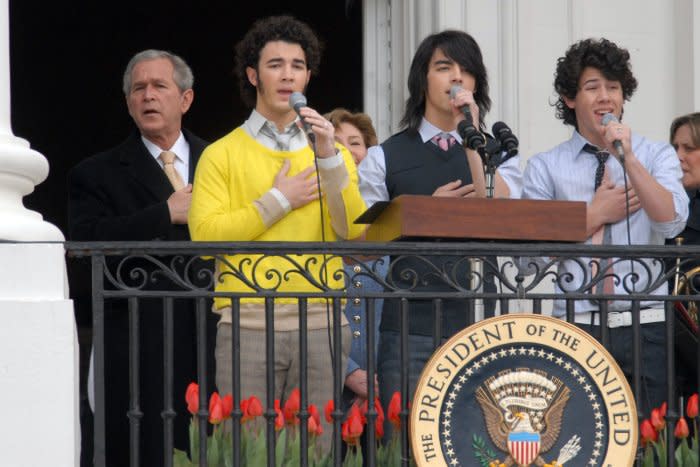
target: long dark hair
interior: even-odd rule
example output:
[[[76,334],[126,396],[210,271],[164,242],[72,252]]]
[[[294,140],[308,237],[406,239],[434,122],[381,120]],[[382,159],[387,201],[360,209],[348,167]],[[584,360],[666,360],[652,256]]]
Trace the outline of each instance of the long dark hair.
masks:
[[[436,49],[440,49],[447,57],[453,60],[474,76],[476,83],[474,97],[479,109],[480,120],[479,125],[482,130],[485,128],[484,117],[491,107],[487,77],[487,73],[479,46],[472,36],[463,31],[453,30],[446,30],[426,37],[420,44],[414,56],[410,69],[408,79],[409,98],[407,99],[405,111],[401,121],[401,125],[417,131],[425,112],[425,96],[428,86],[427,77],[430,61]]]

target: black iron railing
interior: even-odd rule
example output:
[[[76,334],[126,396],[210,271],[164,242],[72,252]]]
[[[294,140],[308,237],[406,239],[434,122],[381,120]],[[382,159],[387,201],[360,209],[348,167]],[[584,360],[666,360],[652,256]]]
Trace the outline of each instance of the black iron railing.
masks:
[[[365,335],[369,349],[376,348],[371,325],[374,321],[374,300],[399,300],[401,313],[401,359],[407,362],[408,302],[417,299],[432,301],[435,348],[440,345],[441,312],[444,301],[463,300],[467,325],[483,317],[476,304],[480,301],[497,302],[501,314],[517,311],[518,307],[539,315],[556,300],[566,300],[566,321],[573,322],[576,302],[587,300],[607,276],[612,276],[621,294],[598,294],[601,322],[607,322],[609,300],[627,300],[633,313],[647,301],[661,302],[666,309],[667,421],[672,428],[680,415],[675,378],[676,305],[692,303],[697,292],[691,279],[681,295],[657,292],[659,287],[685,278],[684,273],[700,262],[700,247],[631,246],[621,247],[570,244],[469,242],[321,243],[272,243],[100,242],[90,243],[66,242],[68,258],[87,257],[91,258],[94,365],[95,379],[94,466],[106,466],[105,452],[104,377],[104,309],[106,301],[128,302],[131,388],[129,417],[131,429],[131,466],[139,465],[140,407],[138,374],[140,301],[153,298],[162,300],[164,313],[164,435],[167,452],[172,452],[172,420],[183,404],[174,404],[172,391],[173,357],[172,326],[175,300],[190,300],[196,309],[198,382],[203,388],[214,376],[206,373],[206,341],[215,338],[207,333],[206,321],[212,299],[220,297],[230,301],[233,324],[232,366],[235,404],[231,415],[233,465],[243,465],[240,456],[241,443],[240,370],[237,324],[241,301],[253,296],[265,298],[265,318],[270,330],[274,325],[275,298],[288,297],[298,301],[300,329],[305,329],[308,299],[320,297],[328,299],[333,317],[333,356],[341,355],[340,315],[347,292],[326,279],[342,277],[348,285],[369,277],[385,287],[381,292],[353,291],[368,304]],[[306,451],[309,441],[306,429],[310,415],[305,408],[309,383],[304,366],[308,352],[304,332],[300,332],[301,452],[300,464],[307,465]],[[341,393],[345,369],[334,364],[333,465],[341,466]],[[275,416],[272,387],[273,367],[267,365],[268,388],[265,412],[267,436],[267,465],[275,465]],[[224,270],[249,286],[250,291],[238,293],[215,291],[220,278],[211,267],[202,267],[202,257],[215,262],[219,272]],[[410,396],[406,378],[402,378],[401,434],[403,465],[409,465],[408,403]],[[262,284],[251,273],[260,261],[271,256],[283,258],[292,271],[283,275],[271,270]],[[640,324],[638,316],[632,320],[633,335],[634,375],[630,383],[637,398],[640,384]],[[315,292],[293,293],[278,290],[292,274],[303,278],[315,286]],[[198,419],[201,445],[205,447],[208,416],[206,392],[200,392]],[[391,256],[388,276],[380,275],[363,261],[368,257],[380,257]],[[351,277],[329,266],[339,257],[354,259],[358,266]],[[257,260],[238,263],[225,255],[260,255]],[[603,258],[611,259],[603,269],[591,276],[590,266]],[[494,276],[497,288],[485,288],[485,267]],[[368,374],[375,374],[376,360],[371,351],[366,363]],[[271,360],[275,351],[272,336],[267,334],[267,359]],[[608,328],[602,327],[598,339],[606,346],[610,345]],[[378,413],[369,405],[367,426],[373,427]],[[367,449],[367,465],[376,465],[375,448]],[[674,438],[668,436],[669,465],[673,465]],[[376,446],[375,430],[367,430],[367,446]],[[304,262],[298,255],[321,255],[318,261]],[[696,346],[691,351],[695,362],[700,362],[700,347]],[[206,465],[206,451],[200,448],[199,465]],[[370,400],[376,395],[372,384],[368,388]],[[439,282],[438,292],[425,289]],[[554,285],[567,292],[553,292]],[[325,270],[319,279],[314,271]],[[640,410],[639,419],[649,416]],[[566,271],[558,267],[567,263]]]

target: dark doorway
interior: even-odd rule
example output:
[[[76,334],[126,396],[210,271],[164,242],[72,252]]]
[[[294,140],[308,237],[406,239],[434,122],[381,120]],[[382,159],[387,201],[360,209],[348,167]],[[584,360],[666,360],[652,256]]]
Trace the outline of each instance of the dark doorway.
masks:
[[[234,45],[257,18],[275,14],[291,14],[308,23],[316,30],[325,45],[320,74],[312,78],[307,97],[311,106],[323,112],[340,105],[355,110],[362,110],[362,1],[344,0],[291,3],[287,1],[238,2],[219,0],[192,1],[176,0],[128,0],[107,2],[79,0],[68,2],[29,0],[10,0],[10,41],[12,125],[14,134],[25,139],[50,162],[50,175],[24,201],[27,207],[40,213],[67,234],[67,192],[66,181],[68,170],[84,158],[121,143],[134,128],[121,89],[122,74],[128,60],[136,52],[150,48],[171,50],[189,63],[195,74],[195,101],[185,119],[185,126],[208,141],[214,141],[242,123],[250,112],[239,99],[238,86],[232,74]],[[81,354],[82,465],[92,465],[92,425],[85,394],[85,383],[91,338],[90,272],[88,263],[68,260],[71,296],[75,304]]]
[[[91,1],[51,2],[35,0],[10,0],[10,19],[12,121],[14,134],[25,139],[49,160],[50,176],[25,199],[25,204],[66,233],[66,174],[81,159],[120,143],[133,128],[121,90],[122,74],[128,60],[134,53],[149,48],[169,49],[186,59],[195,73],[195,100],[184,124],[203,138],[213,141],[240,124],[250,112],[239,100],[237,84],[232,75],[234,46],[256,18],[274,14],[291,14],[308,23],[315,29],[325,44],[320,75],[312,78],[307,97],[311,105],[324,112],[341,105],[356,110],[362,109],[362,14],[360,0],[333,0],[322,2],[295,2],[268,0],[259,2],[160,0],[97,2]]]

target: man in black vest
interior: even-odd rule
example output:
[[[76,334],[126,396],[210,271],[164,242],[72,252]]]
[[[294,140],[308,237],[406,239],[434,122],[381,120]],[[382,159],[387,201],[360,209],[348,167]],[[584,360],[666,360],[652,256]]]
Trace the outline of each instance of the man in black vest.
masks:
[[[360,189],[368,206],[406,194],[416,194],[449,197],[482,197],[486,194],[482,160],[477,152],[463,147],[457,125],[466,118],[460,109],[467,105],[480,132],[485,128],[483,117],[492,104],[488,95],[487,75],[478,43],[463,31],[447,30],[429,36],[420,44],[412,62],[408,79],[409,96],[401,124],[406,129],[392,136],[379,146],[372,147],[359,167]],[[381,323],[378,357],[378,372],[382,404],[386,408],[393,393],[400,388],[400,342],[399,329],[400,301],[385,299]],[[412,300],[409,305],[409,396],[414,392],[420,373],[435,347],[433,336],[433,302],[429,300]],[[421,261],[413,258],[395,259],[387,282],[397,289],[409,288],[410,279],[401,279],[401,271],[415,270],[419,284],[413,291],[430,292],[453,290],[453,286],[430,272]],[[506,161],[496,172],[494,191],[496,197],[519,197],[520,187],[519,156]],[[447,338],[467,325],[467,303],[463,300],[444,300],[442,306],[441,339]],[[434,257],[431,262],[446,271],[464,287],[469,288],[469,265],[464,261],[455,263],[459,258]],[[495,285],[487,280],[483,287],[495,291]],[[493,314],[493,304],[486,303],[486,314]],[[450,90],[457,85],[462,89],[452,96]]]

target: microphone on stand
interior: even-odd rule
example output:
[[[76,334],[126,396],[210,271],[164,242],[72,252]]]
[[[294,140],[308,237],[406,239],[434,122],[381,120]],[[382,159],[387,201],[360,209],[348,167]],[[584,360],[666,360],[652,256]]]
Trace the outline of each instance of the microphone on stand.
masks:
[[[504,161],[518,154],[519,150],[518,148],[519,142],[516,136],[512,132],[508,125],[501,121],[495,122],[492,127],[492,131],[495,138],[500,142],[502,150],[506,152],[506,157],[504,157],[502,161]]]

